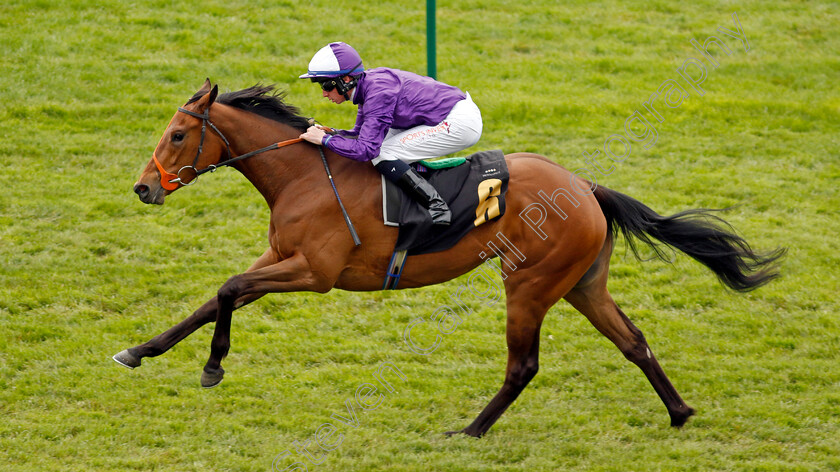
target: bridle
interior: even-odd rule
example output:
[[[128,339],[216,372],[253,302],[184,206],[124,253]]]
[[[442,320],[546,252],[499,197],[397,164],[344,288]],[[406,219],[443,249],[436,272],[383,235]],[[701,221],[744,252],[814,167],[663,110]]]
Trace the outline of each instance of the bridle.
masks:
[[[161,175],[160,184],[165,190],[172,191],[182,186],[186,186],[195,183],[200,175],[209,172],[213,172],[220,167],[227,166],[239,161],[267,151],[273,150],[303,141],[303,138],[295,138],[275,143],[265,147],[234,157],[232,155],[229,142],[223,134],[209,119],[209,105],[203,114],[196,113],[179,106],[178,111],[202,120],[201,136],[198,148],[192,165],[182,167],[176,175],[165,170],[153,151],[153,159],[157,168]],[[220,136],[226,146],[228,159],[215,165],[210,165],[203,169],[195,169],[203,148],[207,125]],[[320,156],[343,216],[356,246],[361,245],[361,241],[340,198],[325,156],[322,146],[317,146]],[[194,174],[188,183],[184,181],[181,173],[189,168]]]
[[[200,175],[209,172],[213,172],[220,167],[228,166],[236,162],[264,152],[304,141],[300,138],[295,138],[275,143],[265,147],[234,157],[232,155],[229,142],[220,130],[210,121],[209,112],[209,106],[202,115],[179,106],[178,111],[202,120],[201,135],[199,145],[192,165],[184,166],[178,170],[177,174],[173,174],[165,170],[153,151],[153,159],[158,170],[161,175],[161,185],[165,190],[172,191],[181,186],[186,186],[195,183]],[[218,134],[225,143],[228,159],[217,164],[201,169],[197,169],[196,165],[203,150],[203,146],[206,134],[207,125]],[[194,173],[187,183],[183,180],[190,174],[181,175],[185,171]]]

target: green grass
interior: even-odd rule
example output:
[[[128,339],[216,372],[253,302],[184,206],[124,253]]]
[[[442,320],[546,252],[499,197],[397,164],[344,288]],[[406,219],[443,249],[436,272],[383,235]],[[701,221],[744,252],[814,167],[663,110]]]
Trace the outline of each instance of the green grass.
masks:
[[[398,293],[273,294],[235,313],[225,383],[213,390],[200,390],[197,379],[209,352],[210,329],[204,328],[165,354],[130,372],[111,362],[110,355],[146,340],[183,319],[264,251],[268,212],[260,196],[233,170],[220,171],[168,198],[165,207],[143,206],[130,190],[172,114],[209,77],[226,92],[264,81],[288,91],[288,100],[329,126],[352,127],[355,108],[328,104],[311,84],[296,79],[318,47],[342,39],[358,48],[368,67],[387,66],[425,72],[425,14],[422,2],[158,1],[8,1],[0,7],[0,380],[0,469],[19,471],[63,470],[266,471],[283,450],[293,451],[282,464],[303,460],[310,470],[376,470],[787,471],[840,470],[840,322],[838,318],[840,97],[837,92],[840,9],[833,2],[610,2],[587,3],[478,1],[438,2],[438,77],[469,91],[484,114],[485,132],[477,148],[539,152],[572,169],[584,166],[582,153],[600,149],[606,137],[623,131],[625,121],[689,56],[698,56],[688,40],[720,35],[734,51],[707,73],[705,93],[664,112],[656,145],[645,151],[640,146],[599,183],[631,195],[664,214],[688,208],[736,206],[724,215],[756,248],[789,247],[781,280],[745,296],[725,291],[707,270],[682,255],[672,264],[635,261],[620,244],[612,260],[611,293],[646,336],[677,389],[698,412],[681,431],[670,428],[664,407],[640,372],[564,302],[550,311],[543,328],[540,373],[484,439],[445,438],[441,432],[466,426],[501,386],[505,359],[503,309],[469,301],[475,312],[428,357],[412,353],[401,340],[404,328],[415,316],[432,314],[464,280]],[[329,419],[333,413],[347,415],[344,402],[388,360],[404,373],[376,410],[357,411],[359,426],[354,429]],[[342,442],[317,466],[293,450],[293,441],[306,442],[328,420],[339,426]],[[731,12],[737,11],[751,50],[716,32],[719,25],[732,29]]]

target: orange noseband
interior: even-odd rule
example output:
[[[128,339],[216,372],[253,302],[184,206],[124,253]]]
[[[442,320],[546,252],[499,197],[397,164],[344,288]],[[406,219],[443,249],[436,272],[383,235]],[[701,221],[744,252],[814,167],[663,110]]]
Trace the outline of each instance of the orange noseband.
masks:
[[[156,156],[156,155],[153,151],[153,159],[156,166],[158,170],[161,175],[161,179],[160,181],[161,185],[165,190],[172,191],[178,188],[179,184],[178,182],[172,182],[173,180],[178,179],[177,175],[167,172],[163,167]]]

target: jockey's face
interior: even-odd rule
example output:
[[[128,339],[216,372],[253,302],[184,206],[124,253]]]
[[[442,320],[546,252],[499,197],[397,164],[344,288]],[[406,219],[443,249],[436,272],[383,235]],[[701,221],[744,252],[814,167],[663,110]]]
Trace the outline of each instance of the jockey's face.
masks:
[[[328,91],[322,91],[322,96],[329,99],[335,103],[339,104],[345,101],[345,99],[343,95],[339,93],[337,89],[333,88],[332,90]]]

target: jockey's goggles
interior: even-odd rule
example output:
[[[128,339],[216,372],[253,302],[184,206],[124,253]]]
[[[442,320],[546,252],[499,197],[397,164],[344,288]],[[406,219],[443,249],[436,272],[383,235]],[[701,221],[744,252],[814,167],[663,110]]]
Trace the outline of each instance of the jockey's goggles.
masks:
[[[320,82],[320,85],[323,91],[328,92],[330,92],[336,88],[338,84],[339,78],[333,78],[335,79],[331,79],[324,81]]]

